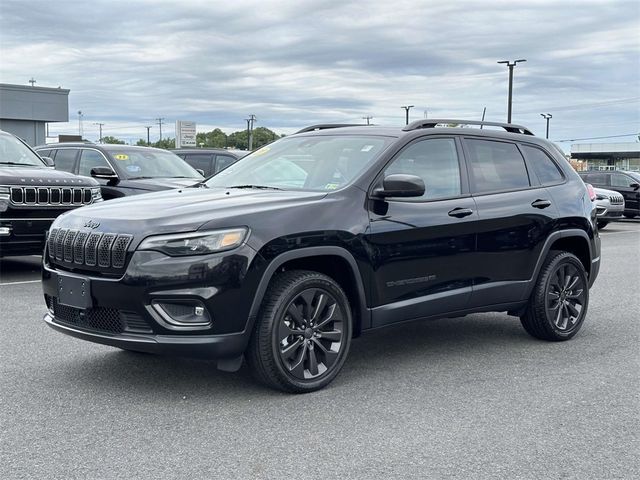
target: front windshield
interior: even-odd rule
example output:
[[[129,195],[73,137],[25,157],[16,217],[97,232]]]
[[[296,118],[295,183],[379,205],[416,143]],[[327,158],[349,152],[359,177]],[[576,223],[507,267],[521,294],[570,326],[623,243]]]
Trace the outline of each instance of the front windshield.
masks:
[[[205,182],[208,187],[268,187],[288,190],[293,189],[323,191],[335,190],[351,182],[390,142],[391,138],[376,136],[319,135],[285,138],[262,148],[243,158]]]
[[[11,135],[4,134],[0,134],[0,164],[7,165],[15,165],[32,166],[46,168],[46,166],[37,154],[33,152],[19,140]]]
[[[634,172],[627,172],[629,175],[637,181],[640,182],[640,173]]]
[[[142,178],[192,178],[196,180],[202,179],[202,175],[194,169],[182,159],[173,153],[166,151],[150,149],[117,149],[109,152],[116,161],[119,168],[129,179]]]

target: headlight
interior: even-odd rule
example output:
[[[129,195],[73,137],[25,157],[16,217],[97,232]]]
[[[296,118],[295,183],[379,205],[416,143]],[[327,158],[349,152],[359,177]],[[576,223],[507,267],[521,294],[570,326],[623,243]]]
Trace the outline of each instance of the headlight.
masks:
[[[8,187],[0,186],[0,199],[9,199],[10,197],[10,187]]]
[[[196,232],[180,234],[162,235],[149,237],[142,242],[137,250],[153,250],[161,252],[171,256],[183,256],[207,254],[229,250],[237,247],[243,243],[247,236],[248,231],[246,227],[212,231]]]
[[[10,187],[6,187],[0,186],[0,212],[3,212],[7,210],[9,206],[10,196]]]
[[[92,203],[98,202],[103,200],[102,196],[101,195],[101,188],[99,187],[92,187],[91,190],[92,199]]]

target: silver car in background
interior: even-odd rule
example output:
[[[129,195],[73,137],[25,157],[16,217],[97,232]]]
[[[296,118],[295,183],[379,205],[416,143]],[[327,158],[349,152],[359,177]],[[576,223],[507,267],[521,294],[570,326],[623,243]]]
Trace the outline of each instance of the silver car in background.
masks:
[[[618,220],[622,218],[624,212],[625,204],[623,196],[618,192],[600,188],[594,188],[596,195],[597,223],[598,229],[604,229],[609,222]]]

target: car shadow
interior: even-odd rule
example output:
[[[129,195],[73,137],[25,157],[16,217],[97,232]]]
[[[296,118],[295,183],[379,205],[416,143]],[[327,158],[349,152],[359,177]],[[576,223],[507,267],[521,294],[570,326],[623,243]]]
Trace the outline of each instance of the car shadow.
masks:
[[[0,281],[17,281],[37,279],[40,277],[42,257],[40,256],[13,256],[0,258]]]
[[[342,372],[327,389],[344,388],[353,382],[379,382],[382,372],[388,372],[391,364],[394,369],[417,364],[424,366],[434,362],[441,366],[458,362],[462,356],[473,363],[474,356],[494,355],[500,358],[510,355],[524,345],[538,342],[526,334],[516,318],[500,314],[481,314],[458,318],[412,322],[370,332],[352,341],[350,353]],[[77,356],[69,357],[67,368],[59,369],[67,382],[88,384],[94,389],[152,398],[160,394],[181,397],[205,396],[209,398],[242,396],[247,398],[285,395],[257,384],[245,363],[238,372],[230,373],[217,370],[215,361],[152,355],[110,349],[83,357],[79,364]]]

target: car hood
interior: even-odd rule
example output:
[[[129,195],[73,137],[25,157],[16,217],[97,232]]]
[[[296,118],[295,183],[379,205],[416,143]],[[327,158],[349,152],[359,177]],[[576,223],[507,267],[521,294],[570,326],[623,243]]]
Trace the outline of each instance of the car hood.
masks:
[[[141,190],[156,191],[181,188],[190,186],[203,180],[203,178],[152,178],[148,179],[136,179],[126,180],[126,186],[129,188],[133,188]]]
[[[4,166],[0,165],[0,185],[10,186],[12,185],[29,186],[33,185],[40,186],[86,186],[91,187],[99,185],[97,181],[91,178],[81,177],[67,172],[46,168],[14,166]]]
[[[80,208],[59,217],[53,228],[83,228],[91,223],[99,231],[118,233],[146,234],[193,231],[206,224],[206,228],[219,228],[246,225],[250,222],[248,217],[281,211],[285,215],[293,207],[300,207],[321,201],[327,194],[323,192],[308,192],[246,189],[202,188],[186,188],[179,190],[174,190],[120,198]]]
[[[619,192],[601,188],[594,188],[596,194],[611,196],[622,196]]]

